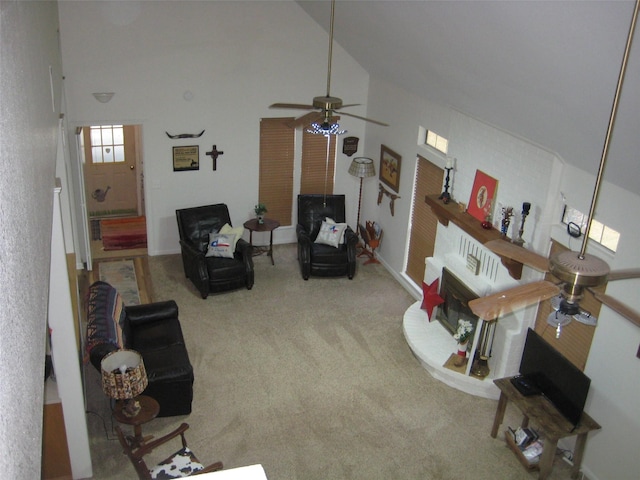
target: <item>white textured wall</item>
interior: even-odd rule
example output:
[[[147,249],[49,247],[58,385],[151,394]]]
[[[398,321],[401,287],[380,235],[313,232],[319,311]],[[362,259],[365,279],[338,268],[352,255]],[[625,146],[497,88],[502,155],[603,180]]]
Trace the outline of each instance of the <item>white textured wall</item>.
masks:
[[[418,130],[423,126],[449,139],[449,155],[456,158],[456,170],[452,175],[452,196],[458,201],[468,203],[476,171],[481,170],[498,180],[496,203],[514,207],[515,215],[511,227],[517,230],[522,203],[528,200],[533,206],[526,223],[524,238],[535,249],[546,255],[551,221],[551,209],[548,200],[557,182],[553,173],[562,170],[562,162],[550,152],[529,142],[447,107],[409,94],[388,84],[371,79],[368,104],[370,117],[385,117],[391,124],[389,128],[371,127],[367,129],[367,154],[378,160],[380,144],[384,144],[402,156],[400,191],[401,199],[396,200],[395,215],[391,215],[386,197],[380,206],[376,206],[377,184],[367,183],[367,201],[363,209],[364,218],[378,219],[385,231],[385,239],[380,246],[380,254],[393,269],[399,272],[403,271],[407,228],[409,219],[416,159],[418,154],[444,168],[446,158],[431,148],[418,145]],[[495,219],[500,220],[500,213],[496,204]]]
[[[274,102],[311,103],[312,97],[326,94],[328,36],[294,1],[201,2],[61,2],[59,7],[70,126],[106,123],[137,123],[142,125],[142,143],[150,254],[166,254],[180,251],[174,209],[224,201],[228,204],[233,223],[239,225],[252,216],[253,206],[258,200],[259,148],[259,118],[300,115],[305,111],[272,110],[267,107]],[[349,103],[366,104],[368,76],[339,46],[334,46],[331,93]],[[346,193],[351,202],[347,215],[350,222],[356,223],[358,180],[346,174],[351,159],[340,153],[338,157],[335,193]],[[173,145],[200,145],[200,171],[173,172],[171,155]],[[364,143],[364,122],[346,118],[340,123]],[[204,130],[205,134],[198,139],[170,140],[166,134],[192,133]],[[292,229],[279,228],[274,235],[276,243],[295,239]],[[217,170],[213,172],[211,158],[204,154],[214,145],[225,153],[217,160]],[[90,94],[102,91],[116,92],[110,103],[100,104]],[[350,112],[365,115],[364,107],[353,107]],[[185,91],[193,94],[193,100],[184,100]]]
[[[57,2],[2,1],[1,9],[0,43],[1,47],[0,90],[1,151],[2,173],[0,180],[0,327],[0,441],[4,454],[0,459],[0,470],[5,478],[39,478],[43,403],[43,370],[48,299],[51,227],[58,116],[60,112],[60,86],[61,70],[57,33],[58,21]],[[56,108],[53,112],[49,69],[52,66]]]

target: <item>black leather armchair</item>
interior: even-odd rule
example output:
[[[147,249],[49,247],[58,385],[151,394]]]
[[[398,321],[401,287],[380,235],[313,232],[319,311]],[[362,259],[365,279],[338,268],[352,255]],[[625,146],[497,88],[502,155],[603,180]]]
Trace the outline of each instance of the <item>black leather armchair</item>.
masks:
[[[143,394],[155,399],[160,405],[159,417],[190,414],[192,408],[194,373],[190,362],[178,316],[178,305],[172,300],[141,305],[125,306],[117,290],[107,282],[97,281],[90,286],[87,298],[87,331],[86,352],[92,365],[101,373],[101,360],[113,351],[125,348],[137,351],[142,355],[149,383]]]
[[[310,275],[319,276],[347,276],[352,280],[356,270],[356,245],[359,238],[348,225],[344,234],[344,242],[336,247],[316,242],[323,221],[328,217],[339,223],[345,223],[345,195],[302,194],[298,196],[298,222],[296,230],[298,245],[298,258],[303,279],[307,281]]]
[[[238,239],[233,258],[206,257],[209,241],[209,234],[218,232],[226,224],[232,226],[227,205],[221,203],[217,204],[176,210],[177,220],[183,264],[186,277],[192,281],[204,300],[211,293],[217,293],[244,287],[251,289],[254,283],[254,269],[251,246],[245,239]]]

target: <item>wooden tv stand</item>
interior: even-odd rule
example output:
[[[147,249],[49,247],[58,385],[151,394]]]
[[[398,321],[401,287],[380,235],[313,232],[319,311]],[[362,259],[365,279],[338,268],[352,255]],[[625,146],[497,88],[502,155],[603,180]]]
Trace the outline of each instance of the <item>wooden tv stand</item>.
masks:
[[[524,396],[511,384],[510,377],[493,380],[501,392],[491,433],[492,438],[496,438],[499,428],[503,421],[506,408],[509,400],[523,413],[523,420],[521,424],[523,428],[527,427],[530,420],[540,429],[540,435],[544,440],[544,448],[538,464],[539,472],[539,479],[545,480],[549,475],[552,469],[558,441],[562,438],[577,435],[573,459],[572,478],[577,478],[579,473],[588,433],[593,430],[600,429],[600,425],[584,412],[577,426],[573,426],[555,407],[547,398],[541,395]]]

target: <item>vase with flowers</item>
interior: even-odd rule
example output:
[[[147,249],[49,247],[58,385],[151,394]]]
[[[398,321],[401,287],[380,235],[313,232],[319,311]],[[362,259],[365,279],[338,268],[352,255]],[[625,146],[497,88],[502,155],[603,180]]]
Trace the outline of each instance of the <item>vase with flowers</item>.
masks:
[[[254,211],[257,217],[259,225],[264,223],[264,215],[267,211],[267,208],[265,204],[261,202],[258,202],[254,207]]]
[[[453,337],[458,343],[457,347],[458,349],[458,354],[462,357],[466,357],[467,345],[473,331],[473,327],[472,323],[466,320],[459,320],[457,330]]]

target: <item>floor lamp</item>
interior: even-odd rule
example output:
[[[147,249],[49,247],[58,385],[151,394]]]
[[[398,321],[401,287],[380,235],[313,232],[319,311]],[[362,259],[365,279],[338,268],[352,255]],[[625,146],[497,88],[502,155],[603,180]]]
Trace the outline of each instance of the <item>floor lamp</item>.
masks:
[[[357,157],[353,159],[348,171],[350,175],[360,178],[360,185],[358,209],[356,231],[359,231],[360,225],[361,197],[362,197],[362,183],[364,178],[375,176],[375,170],[372,158],[362,157]]]

